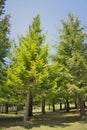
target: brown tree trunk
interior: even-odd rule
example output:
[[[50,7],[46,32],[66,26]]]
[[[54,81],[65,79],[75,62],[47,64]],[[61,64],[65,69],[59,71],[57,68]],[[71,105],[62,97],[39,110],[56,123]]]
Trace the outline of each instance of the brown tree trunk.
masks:
[[[2,105],[1,104],[0,109],[1,113],[4,113],[4,106]]]
[[[77,101],[75,99],[75,109],[77,109]]]
[[[86,107],[85,100],[84,102],[84,107]]]
[[[77,107],[77,113],[79,113],[79,104],[78,95],[76,99]]]
[[[30,91],[27,95],[25,107],[24,120],[25,121],[29,119],[29,116],[30,118],[33,114],[32,111],[32,95]]]
[[[69,102],[67,98],[66,101],[66,110],[68,113],[70,109],[69,105]]]
[[[8,104],[6,104],[5,107],[5,113],[8,114]]]
[[[79,97],[79,101],[80,111],[80,115],[81,117],[85,115],[85,110],[83,98],[83,95],[80,94]]]
[[[33,116],[33,104],[32,93],[30,91],[29,96],[29,109],[28,116],[31,117]]]
[[[42,114],[45,114],[45,98],[42,98]]]
[[[3,113],[3,107],[4,106],[0,105],[0,113]]]
[[[18,105],[16,105],[15,107],[16,111],[15,109],[15,114],[18,114]]]
[[[52,103],[53,111],[55,111],[55,100],[53,98]]]
[[[66,101],[64,104],[64,110],[66,110]]]
[[[62,110],[62,103],[60,103],[60,110]]]
[[[1,112],[1,104],[0,106],[0,114]]]
[[[51,105],[49,103],[49,108],[47,109],[51,110]]]

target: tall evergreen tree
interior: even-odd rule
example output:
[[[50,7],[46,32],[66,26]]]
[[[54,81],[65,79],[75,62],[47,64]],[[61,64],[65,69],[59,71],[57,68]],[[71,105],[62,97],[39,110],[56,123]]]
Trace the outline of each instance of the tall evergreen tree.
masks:
[[[83,102],[85,93],[85,87],[87,84],[87,79],[86,81],[87,73],[87,46],[86,42],[87,38],[87,34],[84,32],[84,28],[81,28],[80,24],[80,20],[76,17],[75,19],[73,15],[69,14],[69,20],[67,21],[62,21],[63,28],[61,29],[60,42],[58,44],[57,49],[57,53],[56,57],[59,63],[64,66],[64,67],[67,71],[66,76],[67,76],[69,72],[69,75],[71,75],[71,79],[69,76],[69,81],[68,81],[71,85],[71,86],[75,86],[76,87],[72,87],[73,92],[77,94],[79,99],[80,109],[80,114],[82,117],[85,113],[84,106]]]
[[[26,98],[25,112],[24,116],[24,120],[26,120],[31,116],[33,115],[32,110],[32,106],[33,94],[37,92],[37,90],[41,85],[43,81],[43,80],[47,75],[47,59],[48,49],[47,45],[43,44],[45,43],[45,37],[42,33],[40,25],[40,17],[38,14],[33,20],[33,21],[30,27],[29,25],[29,30],[26,36],[21,36],[19,39],[19,45],[20,46],[16,47],[15,54],[15,60],[13,64],[9,70],[8,77],[11,79],[8,82],[8,84],[11,84],[13,81],[14,87],[14,88],[18,86],[19,89],[16,89],[19,91],[21,88],[26,95],[27,95]],[[21,86],[23,87],[20,87]]]
[[[4,95],[5,89],[7,87],[5,87],[7,75],[7,71],[5,61],[4,57],[5,58],[6,58],[8,54],[10,46],[9,34],[10,30],[9,17],[9,15],[5,15],[5,1],[7,0],[0,0],[0,99],[4,98],[6,96]]]

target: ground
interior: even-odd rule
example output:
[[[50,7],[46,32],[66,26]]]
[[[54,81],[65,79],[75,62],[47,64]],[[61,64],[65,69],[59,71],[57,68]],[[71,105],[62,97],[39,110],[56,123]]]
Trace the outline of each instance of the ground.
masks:
[[[29,120],[29,121],[24,122],[23,119],[23,114],[15,115],[16,114],[11,114],[5,115],[5,114],[0,115],[0,130],[2,129],[3,130],[87,130],[87,116],[83,117],[84,118],[79,117],[79,113],[78,115],[75,111],[72,111],[68,113],[67,113],[63,111],[59,112],[61,111],[57,111],[55,112],[47,112],[46,114],[42,115],[42,114],[38,112],[34,113],[34,116],[30,119]]]

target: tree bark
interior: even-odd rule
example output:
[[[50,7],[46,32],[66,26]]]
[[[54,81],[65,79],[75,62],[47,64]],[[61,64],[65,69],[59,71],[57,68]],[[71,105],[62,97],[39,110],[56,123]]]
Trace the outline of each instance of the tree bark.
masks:
[[[53,98],[52,103],[53,111],[55,111],[55,100]]]
[[[2,104],[0,108],[2,114],[3,112],[4,114],[4,106]]]
[[[48,108],[50,112],[51,108],[50,106],[51,106],[49,103],[49,108]]]
[[[60,110],[62,110],[62,103],[60,103]]]
[[[45,114],[45,98],[42,98],[42,114]]]
[[[65,111],[67,106],[66,105],[66,101],[64,104],[64,109]]]
[[[5,113],[8,114],[8,104],[6,104],[5,107]]]
[[[79,113],[79,104],[78,95],[76,99],[77,107],[77,113]]]
[[[29,119],[29,116],[30,118],[33,114],[32,111],[32,95],[30,91],[27,95],[25,107],[24,120],[25,121]]]
[[[16,105],[15,107],[16,111],[15,109],[15,114],[18,114],[18,105]]]
[[[66,101],[66,110],[68,113],[70,109],[69,105],[69,102],[67,98]]]
[[[28,116],[31,117],[33,116],[33,102],[32,93],[30,91],[29,96],[29,109]]]
[[[2,112],[1,109],[1,104],[0,107],[0,114]]]
[[[79,97],[79,101],[80,111],[80,115],[81,117],[85,115],[85,110],[83,98],[83,95],[80,94]]]
[[[84,107],[86,107],[85,100],[84,102]]]
[[[77,109],[77,101],[75,99],[75,109]]]

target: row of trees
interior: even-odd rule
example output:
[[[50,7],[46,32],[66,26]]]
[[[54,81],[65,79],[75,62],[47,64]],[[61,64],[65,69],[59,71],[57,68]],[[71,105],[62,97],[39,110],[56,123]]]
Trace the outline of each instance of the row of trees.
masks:
[[[7,55],[7,53],[10,48],[10,40],[8,39],[9,25],[9,19],[6,15],[5,18],[0,21],[0,27],[5,19],[5,23],[6,22],[4,27],[2,26],[0,33],[0,73],[1,78],[0,79],[0,100],[1,104],[5,104],[5,106],[12,104],[20,105],[25,103],[25,107],[24,120],[28,120],[29,117],[33,115],[32,108],[33,110],[33,104],[35,101],[40,102],[42,102],[42,112],[45,113],[45,102],[46,100],[49,104],[53,104],[53,110],[55,110],[55,102],[57,101],[61,104],[65,102],[66,102],[67,110],[68,112],[69,108],[69,102],[76,102],[77,107],[78,111],[80,107],[80,115],[83,116],[85,115],[85,110],[84,103],[87,99],[87,78],[86,80],[87,74],[87,46],[86,42],[87,38],[87,35],[84,30],[86,28],[81,28],[79,18],[73,16],[73,15],[69,14],[68,17],[68,21],[64,21],[63,19],[62,23],[63,27],[60,31],[60,41],[57,42],[59,43],[55,43],[55,54],[51,54],[51,56],[49,56],[49,47],[46,43],[46,36],[43,34],[40,23],[40,16],[38,15],[34,18],[32,23],[29,27],[28,31],[25,36],[20,36],[17,44],[11,56],[11,63],[7,67],[4,61],[4,59]],[[1,7],[0,5],[1,14],[3,14],[4,6],[5,4],[5,0],[1,0],[3,1],[0,3]],[[3,30],[5,26],[5,30],[3,32]]]

